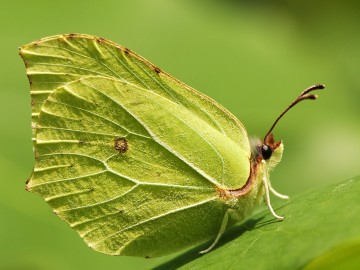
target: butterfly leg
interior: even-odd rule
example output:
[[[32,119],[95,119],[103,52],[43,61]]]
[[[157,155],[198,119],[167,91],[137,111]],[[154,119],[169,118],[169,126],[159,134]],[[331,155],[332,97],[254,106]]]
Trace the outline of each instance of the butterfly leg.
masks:
[[[264,175],[262,180],[263,180],[265,191],[265,200],[268,207],[270,211],[274,217],[280,220],[282,220],[285,218],[282,216],[280,216],[276,214],[271,205],[270,198],[270,194],[269,182],[266,176],[267,175]]]
[[[225,213],[225,215],[224,215],[220,229],[214,241],[209,248],[206,249],[199,252],[200,254],[204,254],[212,250],[218,242],[221,237],[225,231],[228,222],[229,216],[230,213],[234,211],[235,212],[237,211],[234,209],[229,208]]]
[[[283,199],[289,199],[289,196],[282,194],[278,192],[271,186],[271,182],[269,181],[268,183],[270,191],[277,197]]]

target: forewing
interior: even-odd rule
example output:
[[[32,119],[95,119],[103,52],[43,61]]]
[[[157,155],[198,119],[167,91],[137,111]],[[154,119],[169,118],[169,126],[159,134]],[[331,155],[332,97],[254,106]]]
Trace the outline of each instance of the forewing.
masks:
[[[125,81],[158,94],[182,106],[187,109],[238,145],[250,156],[250,149],[246,131],[242,124],[230,113],[216,102],[175,79],[144,59],[128,49],[104,39],[86,35],[70,34],[46,38],[22,47],[19,51],[25,63],[31,87],[33,125],[35,130],[38,116],[43,103],[55,89],[69,82],[88,76],[105,76]],[[214,60],[209,59],[209,64]]]

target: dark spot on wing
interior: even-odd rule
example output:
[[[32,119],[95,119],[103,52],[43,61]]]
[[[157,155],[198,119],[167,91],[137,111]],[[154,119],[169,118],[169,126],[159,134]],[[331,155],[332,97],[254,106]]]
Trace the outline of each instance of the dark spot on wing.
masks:
[[[26,189],[26,191],[30,191],[29,183],[30,179],[29,177],[26,181],[25,191]]]
[[[104,41],[106,39],[102,38],[97,38],[99,39],[96,39],[98,43],[100,43]]]
[[[125,55],[126,53],[127,55],[131,53],[131,50],[127,48],[124,48]]]
[[[161,71],[160,68],[156,67],[154,67],[154,71],[158,74],[162,72]]]
[[[28,79],[29,83],[31,80],[31,78],[29,74],[27,72],[26,75]],[[27,66],[26,67],[27,69]]]
[[[67,35],[68,38],[75,38],[77,35],[73,33],[69,33],[71,34]]]
[[[127,140],[123,138],[117,138],[119,139],[115,139],[114,144],[114,146],[115,150],[116,150],[120,153],[125,153],[128,149],[128,147]]]
[[[80,140],[78,141],[79,145],[83,145],[87,143],[83,140]]]
[[[145,102],[141,101],[136,101],[128,103],[132,106],[138,106],[143,104]]]

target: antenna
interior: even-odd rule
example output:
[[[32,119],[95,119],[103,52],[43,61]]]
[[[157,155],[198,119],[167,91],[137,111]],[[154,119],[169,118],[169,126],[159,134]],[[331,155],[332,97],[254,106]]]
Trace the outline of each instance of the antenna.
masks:
[[[314,100],[319,96],[312,94],[308,94],[311,92],[315,90],[320,90],[325,88],[325,85],[323,84],[316,84],[305,89],[289,106],[280,114],[271,127],[267,133],[264,138],[264,142],[265,142],[267,138],[274,128],[278,122],[285,114],[287,112],[294,106],[300,102],[308,99]]]

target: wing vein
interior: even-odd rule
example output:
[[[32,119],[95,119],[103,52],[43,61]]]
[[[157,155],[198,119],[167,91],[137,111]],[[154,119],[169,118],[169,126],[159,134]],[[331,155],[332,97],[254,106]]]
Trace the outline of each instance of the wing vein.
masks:
[[[34,185],[31,186],[31,188],[43,186],[44,185],[58,183],[70,181],[74,181],[85,178],[99,175],[107,172],[107,170],[103,170],[95,173],[83,175],[75,177],[70,178],[60,179],[44,182]]]
[[[189,205],[179,208],[171,210],[161,214],[142,221],[136,223],[132,225],[126,227],[108,236],[103,238],[96,242],[90,245],[93,247],[97,246],[108,239],[110,239],[123,232],[141,225],[167,216],[171,214],[175,213],[196,207],[215,200],[219,198],[213,197],[206,200],[198,202],[194,204]]]
[[[211,182],[217,186],[218,182],[202,170],[194,165],[183,157],[177,153],[173,151],[173,150],[160,140],[157,137],[148,127],[147,125],[140,120],[125,107],[124,105],[113,99],[109,96],[102,92],[97,88],[93,86],[87,84],[83,82],[83,84],[88,86],[99,92],[101,94],[112,100],[125,110],[138,121],[138,123],[144,127],[152,137],[154,140],[156,142],[161,146],[165,148],[165,149],[176,157],[184,162],[191,168]],[[217,153],[218,156],[221,160],[223,165],[223,160],[221,156]],[[144,91],[148,91],[146,89],[140,88]],[[223,175],[224,168],[222,168],[222,173]],[[133,86],[137,88],[137,86],[133,85]],[[210,147],[214,148],[212,145]]]
[[[104,46],[107,50],[107,51],[111,53],[120,64],[130,73],[144,86],[149,89],[151,88],[140,78],[140,77],[135,74],[129,66],[128,66],[115,54],[106,46]],[[128,81],[126,80],[122,78],[124,81]]]

